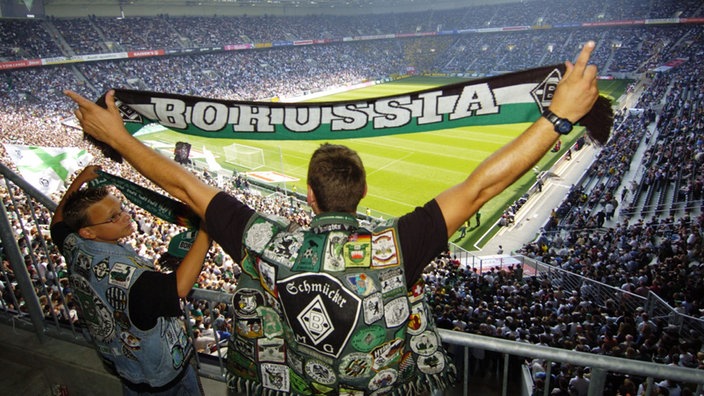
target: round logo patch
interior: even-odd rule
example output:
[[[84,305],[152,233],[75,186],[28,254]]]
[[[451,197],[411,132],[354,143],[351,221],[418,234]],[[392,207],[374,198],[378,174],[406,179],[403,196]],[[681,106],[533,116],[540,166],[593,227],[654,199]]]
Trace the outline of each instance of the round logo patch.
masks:
[[[363,352],[369,352],[379,345],[385,340],[386,334],[385,330],[382,326],[374,325],[367,328],[361,329],[352,336],[351,343],[356,350]]]
[[[109,287],[106,291],[106,299],[115,310],[125,311],[127,308],[127,295],[124,289],[116,287]]]
[[[442,352],[438,351],[429,356],[419,356],[417,362],[418,367],[420,371],[426,374],[438,374],[444,369],[445,365],[445,360]]]
[[[240,289],[233,296],[233,307],[234,307],[236,316],[240,318],[252,318],[257,316],[257,307],[264,305],[264,297],[262,293],[255,289]]]
[[[357,379],[367,377],[370,375],[372,364],[372,358],[370,354],[362,353],[352,353],[342,357],[340,365],[338,367],[338,372],[341,379]]]
[[[320,383],[324,385],[333,385],[337,382],[337,378],[332,368],[326,364],[320,361],[312,359],[305,363],[305,371],[308,376],[316,382]]]
[[[398,375],[396,370],[390,368],[379,371],[370,381],[368,386],[370,390],[375,391],[387,387],[391,386],[396,383]]]
[[[434,353],[438,350],[439,343],[438,338],[434,332],[430,331],[426,331],[421,334],[416,336],[411,337],[410,344],[412,351],[418,354],[426,356],[430,355]]]

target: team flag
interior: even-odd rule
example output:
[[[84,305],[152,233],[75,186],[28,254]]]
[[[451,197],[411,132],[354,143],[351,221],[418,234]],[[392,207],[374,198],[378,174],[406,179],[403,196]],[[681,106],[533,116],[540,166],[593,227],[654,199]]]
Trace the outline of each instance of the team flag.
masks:
[[[155,123],[177,132],[205,137],[264,140],[326,140],[373,137],[396,134],[425,132],[451,128],[529,122],[535,121],[550,104],[557,85],[565,72],[565,64],[559,64],[431,88],[404,94],[360,100],[313,103],[252,102],[215,99],[166,93],[120,89],[115,89],[116,102],[127,130],[134,134],[144,126]],[[613,112],[608,99],[601,97],[590,113],[578,121],[597,142],[604,144],[608,138],[613,120]],[[107,156],[119,161],[121,156],[88,136]],[[104,95],[96,103],[105,106]]]
[[[44,194],[48,195],[62,189],[69,175],[89,164],[94,157],[85,150],[73,147],[63,148],[18,145],[5,143],[4,146],[10,158],[25,180]]]

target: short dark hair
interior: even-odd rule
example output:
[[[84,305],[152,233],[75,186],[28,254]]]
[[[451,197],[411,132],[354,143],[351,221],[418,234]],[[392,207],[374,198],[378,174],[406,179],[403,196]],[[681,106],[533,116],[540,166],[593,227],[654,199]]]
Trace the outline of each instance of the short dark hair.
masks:
[[[66,198],[63,211],[64,221],[74,232],[88,225],[90,220],[87,213],[88,208],[105,198],[109,193],[108,187],[100,187],[98,188],[88,188],[79,190],[72,193]]]
[[[314,193],[319,210],[325,212],[356,212],[359,202],[363,198],[366,186],[366,174],[361,159],[355,151],[345,146],[323,143],[313,154],[309,164],[307,181]]]

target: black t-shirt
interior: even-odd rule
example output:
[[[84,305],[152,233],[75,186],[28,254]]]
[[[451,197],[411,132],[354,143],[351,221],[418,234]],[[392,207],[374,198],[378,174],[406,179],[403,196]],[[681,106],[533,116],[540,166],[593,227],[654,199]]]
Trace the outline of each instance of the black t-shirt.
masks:
[[[417,281],[426,265],[447,248],[447,231],[444,219],[436,201],[432,200],[411,212],[399,218],[398,230],[402,256],[404,261],[406,280],[409,287]],[[237,262],[241,262],[242,244],[243,234],[247,223],[255,211],[244,204],[234,197],[223,192],[219,192],[211,201],[206,211],[206,224],[212,238]]]
[[[179,301],[175,271],[167,274],[156,271],[144,271],[136,280],[129,290],[128,303],[129,316],[134,325],[141,330],[148,330],[154,327],[159,317],[177,317],[182,313]],[[63,221],[52,226],[50,231],[53,241],[61,252],[67,236],[73,232]]]

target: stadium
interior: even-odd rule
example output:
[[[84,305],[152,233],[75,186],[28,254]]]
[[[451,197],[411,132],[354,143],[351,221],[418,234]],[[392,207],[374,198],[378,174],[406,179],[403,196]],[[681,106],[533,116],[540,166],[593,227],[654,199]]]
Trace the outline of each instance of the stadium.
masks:
[[[164,194],[126,163],[118,163],[84,136],[73,113],[76,105],[62,93],[67,88],[96,101],[109,89],[215,99],[245,105],[312,109],[416,94],[571,61],[589,39],[597,43],[590,61],[598,67],[600,94],[610,99],[615,114],[610,139],[602,145],[592,139],[584,126],[576,126],[524,176],[481,208],[481,217],[471,217],[464,231],[450,237],[447,250],[424,269],[425,291],[435,321],[459,371],[458,383],[444,394],[632,394],[702,394],[704,359],[704,294],[702,224],[702,70],[704,7],[700,1],[497,1],[329,0],[305,1],[59,0],[27,1],[0,1],[0,83],[3,186],[1,305],[2,361],[22,378],[0,380],[1,393],[54,394],[120,394],[119,380],[96,368],[100,364],[86,339],[67,279],[67,265],[48,234],[49,223],[58,201],[79,168],[94,162],[107,172]],[[481,162],[528,127],[533,120],[460,126],[338,140],[359,152],[367,170],[369,192],[358,208],[358,221],[371,225],[405,214],[467,177]],[[307,165],[312,152],[332,135],[312,139],[220,138],[181,133],[167,126],[151,124],[134,132],[141,141],[254,208],[308,227],[312,215],[305,196]],[[232,334],[232,296],[243,269],[217,245],[211,249],[185,310],[207,394],[224,394],[228,334]],[[132,204],[129,209],[139,229],[128,241],[141,256],[170,268],[159,260],[181,228],[155,217],[143,208]],[[591,384],[576,393],[584,371]]]

